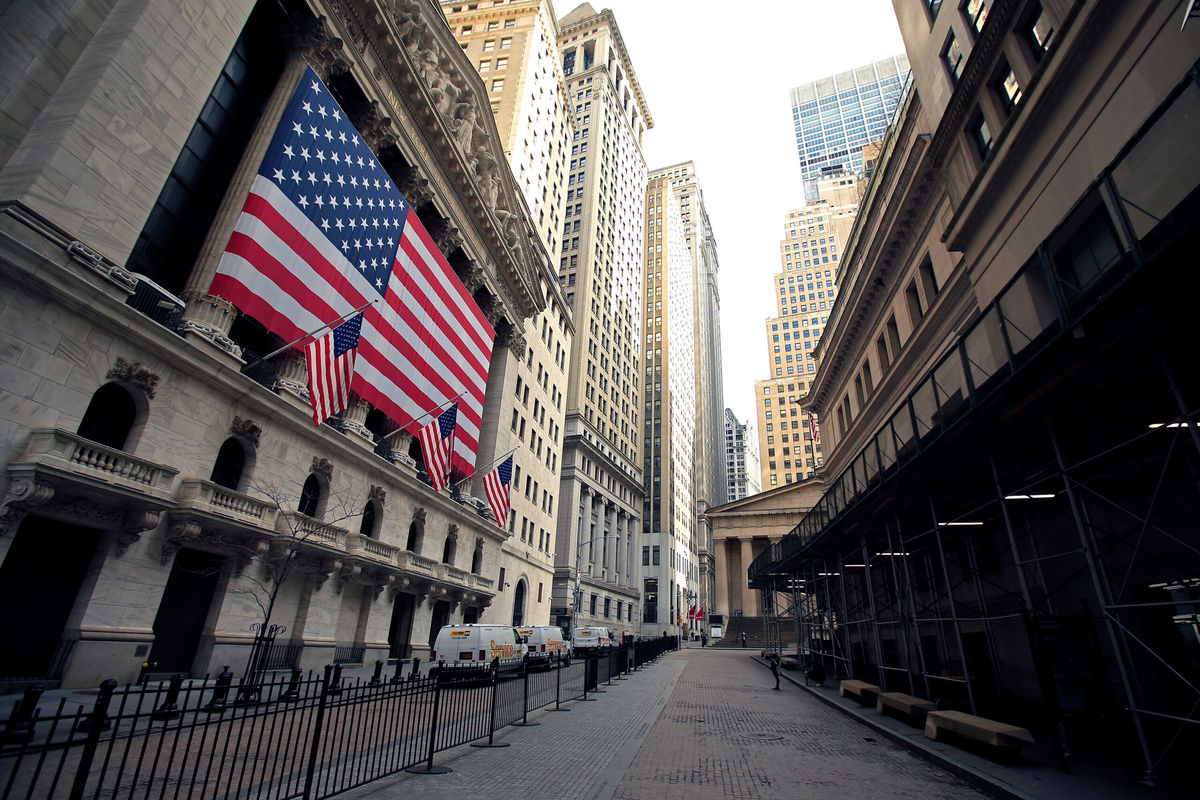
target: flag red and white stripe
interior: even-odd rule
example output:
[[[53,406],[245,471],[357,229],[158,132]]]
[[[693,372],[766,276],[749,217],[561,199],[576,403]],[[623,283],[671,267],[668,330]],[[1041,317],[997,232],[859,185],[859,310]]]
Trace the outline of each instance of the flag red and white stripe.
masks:
[[[417,435],[431,484],[435,491],[439,492],[448,486],[452,467],[451,460],[451,443],[455,438],[458,410],[458,404],[456,403],[446,410],[437,415],[427,424],[420,429]]]
[[[357,314],[309,344],[305,349],[308,369],[310,401],[313,409],[314,425],[320,425],[322,421],[348,407],[351,381],[353,373],[362,320],[362,314]]]
[[[302,79],[260,166],[210,289],[286,341],[293,341],[367,304],[350,389],[414,435],[424,414],[460,396],[461,411],[452,456],[453,466],[466,474],[472,471],[479,438],[494,331],[404,198],[310,68]]]
[[[486,475],[483,482],[486,496],[496,522],[500,528],[505,528],[509,514],[511,481],[513,466],[513,456],[511,455]]]

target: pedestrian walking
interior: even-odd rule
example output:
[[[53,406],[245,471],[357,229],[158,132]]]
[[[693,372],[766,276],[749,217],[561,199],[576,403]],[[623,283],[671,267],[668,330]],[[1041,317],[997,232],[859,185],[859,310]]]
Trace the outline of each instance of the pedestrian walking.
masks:
[[[707,634],[703,633],[702,633],[700,638],[701,638],[702,647],[706,647],[708,639]]]
[[[780,657],[778,653],[772,653],[768,655],[768,660],[775,682],[773,690],[780,691],[780,676],[779,671],[780,661]]]
[[[744,630],[741,634],[741,647],[744,649],[747,645],[747,636]]]

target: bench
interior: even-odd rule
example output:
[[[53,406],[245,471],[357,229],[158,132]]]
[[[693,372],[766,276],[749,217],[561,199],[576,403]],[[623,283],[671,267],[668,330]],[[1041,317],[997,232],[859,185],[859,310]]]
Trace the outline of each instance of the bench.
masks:
[[[780,664],[781,668],[794,671],[799,669],[800,665],[796,657],[792,656],[784,656],[781,660]]]
[[[937,741],[942,739],[944,733],[948,733],[966,740],[984,745],[989,756],[1000,756],[1010,760],[1019,755],[1021,744],[1034,744],[1034,740],[1027,729],[957,711],[929,711],[926,716],[925,727],[925,737]]]
[[[897,692],[884,692],[879,694],[876,706],[876,711],[881,714],[898,718],[913,726],[919,726],[924,725],[927,712],[936,711],[936,704],[926,700],[906,694]]]
[[[881,688],[877,686],[864,681],[852,680],[842,680],[838,691],[840,696],[854,699],[864,706],[874,705]]]

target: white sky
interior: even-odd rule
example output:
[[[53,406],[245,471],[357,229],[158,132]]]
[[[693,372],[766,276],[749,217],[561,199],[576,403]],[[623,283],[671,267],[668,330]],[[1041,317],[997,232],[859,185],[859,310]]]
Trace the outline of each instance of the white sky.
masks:
[[[720,268],[725,403],[742,420],[754,421],[754,380],[769,377],[762,321],[774,312],[772,274],[780,269],[778,250],[786,210],[804,205],[788,95],[789,88],[904,51],[890,0],[692,0],[592,0],[593,8],[613,10],[655,125],[646,135],[644,149],[649,169],[694,160],[717,243]],[[579,0],[552,0],[560,18],[580,4]]]

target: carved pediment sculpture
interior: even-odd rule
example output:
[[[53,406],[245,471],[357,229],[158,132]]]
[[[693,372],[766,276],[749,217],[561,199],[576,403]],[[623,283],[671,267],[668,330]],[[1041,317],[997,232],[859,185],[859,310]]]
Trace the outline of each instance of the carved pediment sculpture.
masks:
[[[127,384],[139,390],[149,399],[154,399],[156,392],[156,388],[160,378],[143,364],[137,362],[131,363],[122,358],[118,357],[112,368],[106,373],[106,379]]]

